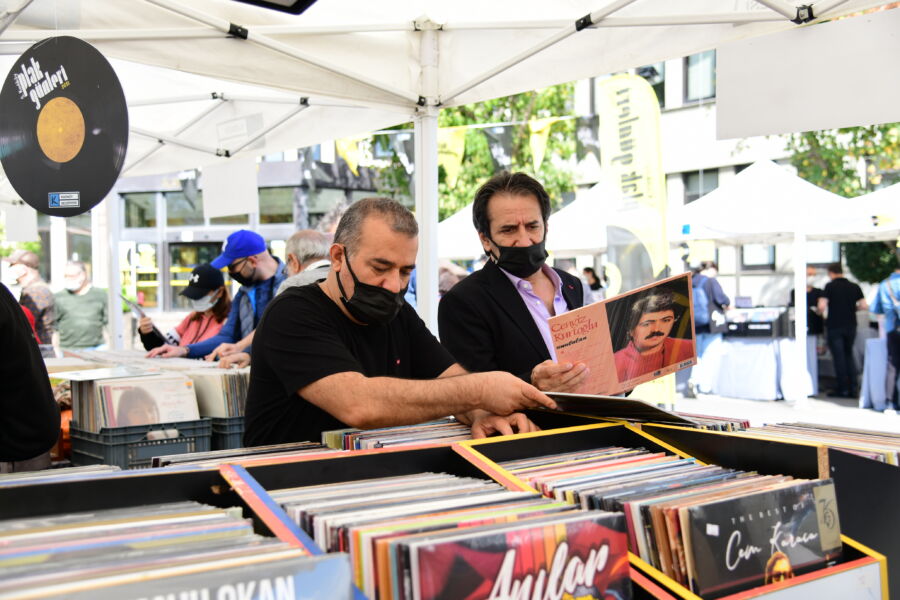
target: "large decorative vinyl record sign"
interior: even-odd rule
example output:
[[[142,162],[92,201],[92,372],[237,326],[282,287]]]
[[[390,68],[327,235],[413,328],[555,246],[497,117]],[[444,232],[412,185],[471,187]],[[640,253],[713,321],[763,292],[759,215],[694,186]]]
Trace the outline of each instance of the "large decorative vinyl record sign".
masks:
[[[47,215],[69,217],[88,211],[105,197],[114,184],[123,166],[128,141],[128,118],[124,92],[110,63],[91,45],[75,37],[61,36],[40,41],[26,51],[14,64],[0,89],[0,162],[14,189],[33,208]]]

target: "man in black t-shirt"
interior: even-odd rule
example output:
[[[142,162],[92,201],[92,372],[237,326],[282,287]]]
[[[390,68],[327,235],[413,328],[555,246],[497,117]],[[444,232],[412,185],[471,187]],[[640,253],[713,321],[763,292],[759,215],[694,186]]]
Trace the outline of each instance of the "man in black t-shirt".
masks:
[[[824,288],[824,296],[818,300],[819,313],[827,313],[825,321],[826,338],[834,363],[836,378],[836,388],[831,395],[846,397],[854,397],[858,394],[857,373],[852,352],[856,334],[856,312],[868,308],[866,301],[860,287],[843,277],[842,267],[838,262],[828,266],[828,275],[831,280]]]
[[[331,270],[324,282],[288,289],[271,301],[256,330],[252,353],[252,370],[246,408],[244,443],[248,446],[307,440],[319,441],[321,431],[346,427],[370,428],[422,422],[452,414],[471,427],[475,438],[496,432],[531,431],[536,427],[517,410],[542,406],[554,408],[556,404],[537,389],[508,373],[495,372],[468,374],[438,342],[412,308],[402,300],[416,259],[418,227],[411,213],[393,200],[372,198],[359,201],[348,209],[338,226],[330,252]]]
[[[0,283],[0,380],[2,384],[0,401],[0,473],[39,470],[50,466],[49,450],[56,443],[60,430],[60,414],[50,386],[48,374],[31,327],[18,303],[6,287]]]

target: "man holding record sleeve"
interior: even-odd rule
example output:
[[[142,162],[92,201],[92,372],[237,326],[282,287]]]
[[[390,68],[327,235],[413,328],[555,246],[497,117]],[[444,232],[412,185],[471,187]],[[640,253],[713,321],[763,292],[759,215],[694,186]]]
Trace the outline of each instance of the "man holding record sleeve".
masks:
[[[574,391],[589,374],[583,363],[557,363],[548,322],[549,318],[583,306],[587,295],[580,279],[546,264],[545,244],[551,199],[541,183],[526,174],[503,172],[489,179],[476,193],[473,203],[473,221],[488,260],[484,267],[464,279],[441,298],[438,309],[441,341],[465,368],[471,371],[507,371],[545,391]]]
[[[556,406],[552,400],[532,386],[505,372],[468,374],[437,341],[404,297],[417,256],[418,226],[410,211],[390,199],[370,198],[355,202],[342,217],[329,252],[332,266],[324,282],[288,289],[277,296],[269,305],[255,333],[252,354],[252,369],[246,407],[244,444],[250,446],[320,439],[322,431],[347,427],[368,428],[419,423],[450,415],[471,426],[474,437],[535,430],[535,426],[517,410]]]

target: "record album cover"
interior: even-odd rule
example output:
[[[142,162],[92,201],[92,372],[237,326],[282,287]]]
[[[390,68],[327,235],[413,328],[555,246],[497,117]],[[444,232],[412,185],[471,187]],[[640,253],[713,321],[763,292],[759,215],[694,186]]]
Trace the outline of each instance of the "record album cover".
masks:
[[[693,590],[701,595],[717,595],[784,580],[827,563],[841,555],[840,527],[833,481],[828,479],[803,482],[750,495],[685,509],[689,515],[690,554],[693,560]]]
[[[555,523],[522,525],[499,531],[463,534],[453,539],[421,544],[410,550],[416,556],[418,585],[414,589],[414,597],[422,600],[459,599],[465,600],[564,597],[587,599],[625,600],[631,598],[631,592],[624,518],[620,513],[589,512],[582,516]]]

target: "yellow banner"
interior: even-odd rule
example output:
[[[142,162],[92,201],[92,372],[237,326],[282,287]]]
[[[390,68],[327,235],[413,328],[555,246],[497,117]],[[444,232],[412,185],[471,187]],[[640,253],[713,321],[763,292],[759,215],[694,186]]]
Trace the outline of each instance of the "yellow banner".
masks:
[[[666,186],[661,157],[659,104],[651,85],[643,78],[636,75],[618,75],[599,81],[598,88],[599,139],[601,150],[601,170],[605,179],[615,188],[617,197],[612,199],[616,206],[615,215],[607,225],[624,230],[610,238],[610,247],[617,243],[621,246],[614,253],[619,259],[612,258],[622,272],[628,289],[650,282],[664,275],[668,260],[668,242],[666,234]],[[635,269],[636,262],[648,263],[645,268]],[[627,256],[633,264],[623,264]]]
[[[606,271],[618,272],[621,289],[609,290],[611,294],[635,288],[666,276],[669,250],[666,227],[667,200],[665,174],[662,169],[659,104],[653,89],[645,79],[636,75],[618,75],[598,81],[599,142],[601,153],[601,176],[611,197],[611,216],[607,224],[608,260],[615,267]],[[674,374],[639,386],[634,391],[632,397],[670,405],[675,394]]]
[[[468,128],[464,126],[459,127],[454,127],[440,128],[438,131],[438,164],[444,168],[446,176],[445,182],[449,187],[454,187],[458,178],[465,152],[465,139]]]
[[[529,141],[533,159],[534,173],[538,172],[545,156],[550,130],[553,124],[560,119],[554,117],[539,119],[533,120],[528,123],[530,135]]]

